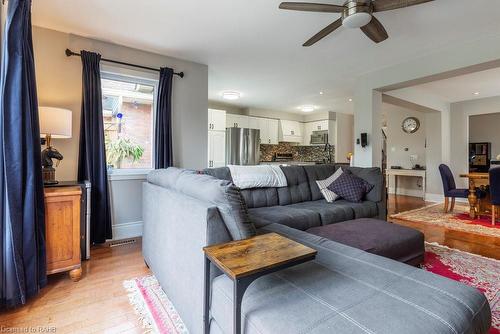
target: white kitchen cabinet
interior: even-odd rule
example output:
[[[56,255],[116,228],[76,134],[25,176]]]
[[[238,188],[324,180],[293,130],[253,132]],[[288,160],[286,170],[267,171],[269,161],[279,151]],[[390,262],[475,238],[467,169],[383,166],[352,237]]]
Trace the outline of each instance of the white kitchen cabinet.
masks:
[[[249,118],[248,116],[232,114],[226,114],[226,127],[249,128]]]
[[[300,122],[294,121],[285,120],[281,120],[283,135],[292,136],[302,136],[302,125]]]
[[[268,144],[274,144],[274,145],[278,144],[279,140],[279,121],[275,119],[268,119],[267,122],[268,127],[267,132]]]
[[[279,141],[288,142],[299,143],[303,143],[302,131],[303,133],[303,123],[295,121],[284,120],[280,120],[279,133]]]
[[[208,167],[221,167],[225,166],[225,131],[208,131]]]
[[[226,127],[226,112],[223,110],[208,109],[208,130],[219,131],[225,131]]]
[[[335,141],[335,121],[323,120],[319,120],[321,121],[316,121],[304,123],[304,128],[303,145],[311,145],[310,142],[311,136],[314,131],[328,131],[329,139],[329,143],[333,145]],[[333,125],[330,124],[333,122]]]

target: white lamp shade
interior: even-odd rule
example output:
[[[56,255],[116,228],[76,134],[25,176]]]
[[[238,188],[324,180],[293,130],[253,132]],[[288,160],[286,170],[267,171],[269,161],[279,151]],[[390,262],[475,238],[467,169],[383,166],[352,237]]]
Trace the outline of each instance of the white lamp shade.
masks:
[[[58,108],[48,107],[39,107],[40,131],[40,135],[43,137],[50,134],[52,138],[72,138],[72,113],[70,110]]]

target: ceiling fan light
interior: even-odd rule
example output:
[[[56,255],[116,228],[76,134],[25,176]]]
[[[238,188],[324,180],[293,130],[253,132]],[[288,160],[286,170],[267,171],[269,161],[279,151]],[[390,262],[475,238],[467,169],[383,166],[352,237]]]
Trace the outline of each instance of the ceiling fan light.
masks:
[[[223,94],[222,95],[223,99],[228,100],[238,100],[241,96],[242,95],[238,92],[232,91],[225,91],[221,93]]]
[[[370,13],[364,12],[358,12],[344,17],[342,24],[347,27],[350,28],[358,28],[362,27],[366,25],[370,22],[372,17]]]
[[[301,106],[300,109],[303,112],[313,112],[315,109],[315,107],[311,105],[303,105],[305,106]]]

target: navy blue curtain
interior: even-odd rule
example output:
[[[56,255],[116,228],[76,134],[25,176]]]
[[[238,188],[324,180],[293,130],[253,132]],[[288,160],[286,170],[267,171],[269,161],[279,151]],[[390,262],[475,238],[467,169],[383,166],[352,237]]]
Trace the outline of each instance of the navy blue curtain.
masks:
[[[103,243],[108,239],[112,239],[112,231],[111,216],[108,192],[106,156],[105,151],[104,131],[102,111],[102,100],[100,66],[101,55],[95,53],[81,50],[82,70],[82,104],[80,134],[78,174],[78,179],[81,181],[87,180],[91,182],[91,242],[96,244]]]
[[[35,295],[47,283],[46,270],[45,237],[44,204],[39,125],[34,62],[31,27],[31,0],[9,0],[2,52],[2,63],[0,83],[1,98],[0,107],[0,213],[1,217],[0,244],[0,308],[11,307],[26,303],[27,298]]]
[[[172,87],[174,71],[170,68],[160,68],[159,86],[157,100],[157,104],[155,128],[155,168],[157,169],[171,167],[173,163],[172,134],[172,111],[171,105]]]

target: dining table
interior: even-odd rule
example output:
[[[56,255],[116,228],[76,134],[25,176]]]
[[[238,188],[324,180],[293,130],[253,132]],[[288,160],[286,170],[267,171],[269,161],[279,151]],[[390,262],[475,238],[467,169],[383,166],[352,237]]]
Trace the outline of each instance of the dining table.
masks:
[[[489,173],[473,172],[468,173],[460,174],[460,177],[468,179],[469,187],[468,202],[469,200],[470,209],[469,214],[470,218],[475,219],[483,215],[491,215],[491,201],[489,192],[486,192],[486,197],[479,199],[476,194],[476,189],[479,188],[486,191],[486,187],[489,186]]]

